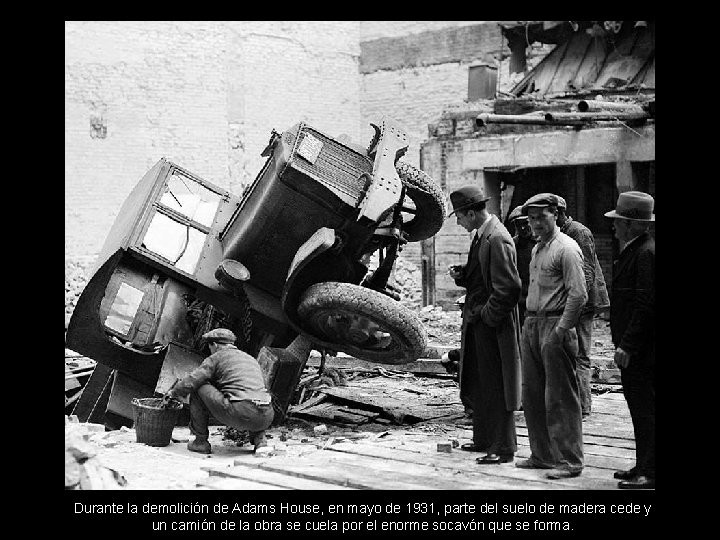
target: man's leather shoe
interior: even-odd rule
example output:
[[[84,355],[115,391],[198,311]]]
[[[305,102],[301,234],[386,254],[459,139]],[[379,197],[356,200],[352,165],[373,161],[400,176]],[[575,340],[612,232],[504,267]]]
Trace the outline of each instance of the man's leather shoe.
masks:
[[[460,448],[465,451],[472,452],[484,452],[486,448],[482,448],[478,447],[475,443],[463,443]]]
[[[623,489],[655,489],[655,479],[651,478],[641,475],[640,475],[630,480],[626,480],[618,482],[618,488]]]
[[[553,467],[541,466],[531,459],[529,458],[527,459],[521,460],[514,465],[518,468],[527,469],[548,469]]]
[[[615,479],[624,480],[629,480],[633,479],[637,475],[635,466],[628,470],[621,470],[615,471],[614,475],[613,475]]]
[[[578,476],[582,473],[582,469],[557,469],[553,471],[546,474],[546,478],[551,479],[564,479],[573,478]]]
[[[204,454],[209,454],[212,452],[211,445],[207,439],[197,437],[192,441],[187,442],[187,448],[191,451]]]
[[[514,454],[501,454],[503,455],[489,453],[485,456],[476,459],[477,464],[493,464],[508,463],[514,460]]]

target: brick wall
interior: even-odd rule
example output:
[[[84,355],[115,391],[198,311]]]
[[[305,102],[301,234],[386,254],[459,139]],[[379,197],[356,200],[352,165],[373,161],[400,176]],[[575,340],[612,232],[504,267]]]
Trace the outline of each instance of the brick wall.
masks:
[[[358,67],[360,23],[356,21],[172,22],[161,21],[66,22],[65,35],[65,259],[86,259],[95,257],[124,199],[143,174],[163,155],[204,178],[237,193],[256,176],[264,160],[259,155],[273,128],[281,131],[303,120],[332,135],[348,134],[354,139],[360,139],[360,87]]]

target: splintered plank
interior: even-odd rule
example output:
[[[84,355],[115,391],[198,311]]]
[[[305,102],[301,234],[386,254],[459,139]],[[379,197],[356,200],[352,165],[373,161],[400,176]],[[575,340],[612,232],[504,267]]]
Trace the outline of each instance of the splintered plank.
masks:
[[[235,462],[233,467],[218,469],[208,467],[202,469],[207,471],[211,477],[216,477],[229,479],[239,482],[250,482],[261,485],[267,486],[261,489],[279,489],[300,490],[309,489],[332,490],[352,489],[352,488],[331,484],[313,479],[302,478],[274,471],[261,469],[256,467],[250,467],[246,465],[246,461],[238,459]]]
[[[441,364],[440,359],[421,358],[411,363],[392,365],[391,370],[404,371],[413,373],[434,374],[447,374],[446,368]],[[377,363],[361,360],[351,356],[339,356],[332,358],[328,358],[325,364],[325,367],[350,370],[355,369],[366,369],[372,371],[378,367]],[[308,367],[318,368],[320,364],[320,358],[311,356],[306,365]]]
[[[383,412],[400,423],[422,421],[438,418],[462,411],[462,406],[458,400],[448,400],[442,395],[438,396],[432,390],[423,388],[408,381],[390,385],[385,381],[363,381],[362,384],[351,384],[347,386],[322,389],[324,393],[335,398],[351,404],[375,411]]]
[[[483,454],[461,452],[455,452],[438,454],[435,450],[429,450],[427,443],[422,443],[422,450],[416,445],[405,444],[403,448],[399,448],[361,443],[338,443],[327,448],[333,451],[380,459],[390,469],[410,470],[414,467],[421,466],[445,477],[451,477],[455,486],[449,489],[468,489],[460,486],[470,484],[470,489],[564,489],[578,487],[568,480],[553,481],[545,478],[536,471],[520,469],[511,464],[481,466],[475,463],[475,458]],[[413,449],[405,449],[408,445]],[[539,471],[543,474],[547,471]]]

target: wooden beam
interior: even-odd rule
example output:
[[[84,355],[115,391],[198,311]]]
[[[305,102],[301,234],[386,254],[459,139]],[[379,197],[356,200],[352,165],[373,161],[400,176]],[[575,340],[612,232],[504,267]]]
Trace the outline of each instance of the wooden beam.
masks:
[[[482,137],[458,141],[453,150],[462,156],[462,174],[467,175],[469,170],[480,170],[492,167],[535,167],[581,165],[625,161],[655,161],[655,125],[650,125],[629,129],[625,126],[582,129],[578,131],[572,130],[537,132]],[[425,143],[424,148],[440,144],[440,141],[432,140]],[[447,159],[451,160],[452,156],[448,154]]]
[[[379,364],[362,360],[348,356],[337,356],[326,360],[326,367],[345,369],[356,369],[358,368],[372,370],[379,367],[383,367],[386,369],[415,373],[434,374],[447,374],[448,372],[441,363],[440,359],[419,359],[412,363],[387,366],[380,366]],[[306,367],[318,368],[321,360],[317,357],[309,357]]]

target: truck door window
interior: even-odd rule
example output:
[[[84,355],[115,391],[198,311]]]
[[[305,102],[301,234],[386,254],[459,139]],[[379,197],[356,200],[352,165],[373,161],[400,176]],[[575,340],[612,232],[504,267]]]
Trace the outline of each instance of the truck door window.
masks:
[[[144,294],[142,291],[125,283],[121,283],[104,322],[105,326],[123,335],[127,335],[134,320]]]
[[[220,202],[220,195],[206,188],[178,171],[174,171],[168,180],[159,202],[165,206],[183,215],[189,219],[207,227],[211,227]]]
[[[175,267],[188,273],[193,274],[197,265],[206,237],[205,233],[187,224],[181,223],[162,213],[155,212],[143,239],[143,247],[171,262]]]

